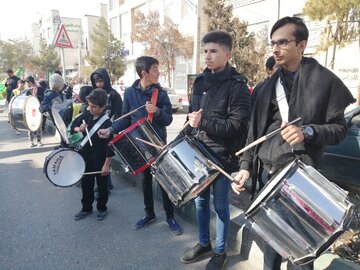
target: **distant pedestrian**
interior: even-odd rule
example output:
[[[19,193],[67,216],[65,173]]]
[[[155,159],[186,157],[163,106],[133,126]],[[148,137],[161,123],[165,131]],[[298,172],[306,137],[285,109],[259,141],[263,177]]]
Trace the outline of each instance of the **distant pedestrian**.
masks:
[[[6,99],[8,104],[9,104],[12,96],[12,91],[18,87],[17,84],[17,83],[20,78],[16,76],[13,70],[12,69],[8,69],[7,72],[8,77],[6,83],[5,82],[6,92]]]

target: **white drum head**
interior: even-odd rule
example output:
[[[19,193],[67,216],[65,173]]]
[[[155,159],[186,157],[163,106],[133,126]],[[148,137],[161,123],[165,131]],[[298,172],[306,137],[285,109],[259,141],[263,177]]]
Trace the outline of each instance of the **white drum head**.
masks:
[[[60,135],[65,142],[69,145],[70,145],[70,143],[67,138],[66,134],[66,130],[67,130],[66,126],[61,116],[56,108],[57,107],[53,105],[51,108],[51,112],[57,129],[58,130]]]
[[[56,150],[49,155],[49,159],[46,162],[44,170],[48,179],[56,186],[65,187],[72,186],[81,179],[83,174],[85,171],[85,162],[80,154],[70,149],[59,149],[61,150]]]
[[[36,131],[40,128],[42,121],[42,115],[40,111],[39,110],[40,103],[36,96],[29,96],[26,101],[24,110],[26,123],[30,131]]]

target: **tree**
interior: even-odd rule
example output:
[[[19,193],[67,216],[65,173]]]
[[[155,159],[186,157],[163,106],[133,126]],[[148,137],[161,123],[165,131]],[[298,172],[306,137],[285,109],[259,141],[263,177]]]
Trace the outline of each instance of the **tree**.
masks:
[[[351,43],[358,39],[360,50],[360,0],[339,0],[335,1],[317,0],[308,0],[305,4],[303,11],[311,19],[326,22],[326,26],[323,31],[322,36],[321,43],[319,47],[319,50],[327,52],[330,46],[333,46],[333,50],[330,68],[334,69],[335,60],[337,47],[343,47],[347,44]],[[360,80],[359,78],[358,87],[357,101],[360,105]],[[360,66],[358,66],[359,72],[360,75]]]
[[[172,82],[172,72],[174,71],[176,64],[176,57],[182,56],[186,59],[192,57],[193,51],[193,40],[189,37],[184,37],[179,30],[176,24],[175,25],[169,17],[165,17],[163,26],[159,23],[159,12],[150,12],[148,16],[146,16],[142,13],[137,13],[135,16],[135,30],[133,31],[132,38],[133,41],[142,43],[144,45],[146,54],[155,57],[164,67],[167,82],[171,88]]]
[[[126,68],[125,61],[126,61],[126,57],[124,53],[124,44],[113,36],[104,18],[102,17],[97,24],[94,29],[94,34],[90,38],[92,39],[94,46],[93,50],[90,56],[86,57],[87,60],[93,69],[98,69],[96,68],[102,67],[106,68],[109,73],[111,80],[115,80],[119,77],[123,75]]]
[[[6,70],[9,68],[18,69],[16,68],[23,67],[24,69],[28,69],[30,64],[30,59],[33,52],[32,47],[28,39],[16,39],[14,40],[4,41],[0,41],[0,66],[1,70]]]
[[[303,11],[310,19],[320,21],[326,21],[326,26],[322,33],[321,43],[318,49],[322,51],[327,51],[330,46],[333,46],[333,51],[331,63],[331,69],[334,69],[336,50],[337,47],[343,47],[347,44],[352,42],[360,37],[360,0],[339,0],[335,1],[319,0],[308,0],[305,4]],[[359,40],[359,48],[360,46],[360,38]]]
[[[47,45],[45,38],[41,38],[40,43],[40,49],[38,55],[35,56],[31,58],[31,63],[33,64],[35,73],[40,74],[46,75],[48,73],[54,73],[52,72],[59,68],[60,64],[60,58],[54,47]]]
[[[225,30],[230,33],[233,39],[233,48],[232,52],[233,56],[231,62],[237,69],[241,73],[247,77],[250,85],[254,85],[264,78],[264,63],[267,50],[266,47],[266,40],[262,39],[260,43],[256,41],[255,33],[249,33],[247,29],[248,25],[247,22],[241,22],[239,18],[233,16],[233,6],[226,4],[230,1],[224,0],[206,0],[206,4],[204,10],[205,15],[207,15],[208,23],[208,31],[217,30]]]

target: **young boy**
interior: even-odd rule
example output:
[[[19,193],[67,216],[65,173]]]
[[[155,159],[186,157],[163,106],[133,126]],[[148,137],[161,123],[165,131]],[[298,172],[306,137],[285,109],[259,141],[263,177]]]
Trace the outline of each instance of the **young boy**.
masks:
[[[97,134],[97,129],[104,129],[111,126],[111,122],[105,114],[105,109],[107,102],[107,95],[105,90],[101,89],[95,89],[87,96],[88,108],[90,114],[86,113],[81,115],[75,119],[71,127],[73,132],[82,132],[85,139],[87,137],[86,128],[87,128],[90,134],[92,129],[96,125],[98,121],[102,121],[104,116],[106,120],[99,125],[91,137],[92,147],[88,141],[79,152],[85,160],[86,168],[86,172],[102,171],[100,172],[102,173],[86,175],[81,179],[82,197],[82,210],[73,217],[76,221],[84,218],[92,213],[92,205],[94,201],[94,182],[96,178],[99,193],[99,197],[97,203],[97,208],[98,212],[96,220],[103,220],[107,215],[107,205],[108,197],[107,178],[110,171],[110,166],[111,158],[114,154],[108,145],[109,139],[100,138]]]
[[[149,114],[153,114],[152,126],[164,143],[166,143],[166,126],[170,125],[172,121],[172,115],[171,104],[167,93],[163,90],[158,82],[160,74],[159,69],[159,61],[153,57],[143,56],[136,59],[136,71],[140,78],[135,81],[132,86],[126,89],[124,95],[124,101],[122,111],[123,115],[146,104],[146,107],[126,118],[114,122],[111,128],[99,130],[100,137],[108,138],[112,134],[117,133]],[[154,204],[152,188],[152,175],[149,167],[143,173],[142,183],[145,209],[145,216],[138,221],[134,227],[137,230],[144,228],[156,220],[154,209]],[[173,234],[178,235],[182,233],[182,229],[174,218],[174,211],[173,206],[165,190],[161,188],[163,200],[163,206],[167,217],[166,222]],[[158,95],[156,105],[149,102],[156,88],[158,91]]]
[[[228,32],[216,30],[206,34],[203,38],[205,61],[207,67],[202,74],[198,75],[194,82],[193,91],[188,117],[190,127],[183,133],[188,134],[198,133],[197,137],[205,143],[219,158],[225,170],[229,174],[237,170],[237,159],[234,153],[243,146],[251,111],[250,92],[246,84],[246,78],[240,74],[228,63],[232,55],[232,38]],[[229,204],[229,195],[230,183],[223,174],[212,183],[214,208],[217,215],[216,224],[216,240],[215,247],[212,254],[210,235],[210,188],[206,189],[195,199],[197,220],[199,229],[198,244],[183,255],[181,261],[186,264],[194,262],[205,256],[212,255],[211,259],[207,265],[206,270],[223,269],[227,258],[226,251],[227,239],[230,221]],[[198,111],[202,109],[202,114]]]

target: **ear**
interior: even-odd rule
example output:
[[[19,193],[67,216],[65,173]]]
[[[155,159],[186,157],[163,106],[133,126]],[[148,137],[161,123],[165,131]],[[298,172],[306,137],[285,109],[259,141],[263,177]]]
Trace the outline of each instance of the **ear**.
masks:
[[[146,74],[147,76],[147,72],[144,70],[142,70],[141,73],[141,79],[145,77]]]
[[[226,55],[227,60],[230,60],[232,57],[232,51],[228,51],[227,50]]]
[[[304,41],[299,42],[299,48],[302,53],[303,54],[305,50],[306,46],[307,48],[307,42],[309,41],[305,40],[302,40]]]

